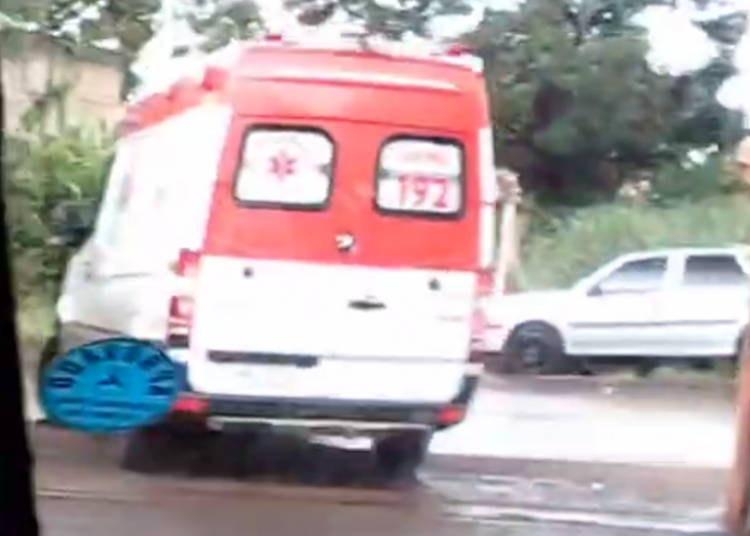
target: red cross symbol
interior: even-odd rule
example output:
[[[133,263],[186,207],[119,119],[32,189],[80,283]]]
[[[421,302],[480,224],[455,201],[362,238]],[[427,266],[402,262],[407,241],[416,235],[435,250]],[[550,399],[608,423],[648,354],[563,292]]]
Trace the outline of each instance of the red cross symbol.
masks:
[[[270,173],[276,176],[279,181],[283,181],[288,177],[295,174],[296,170],[296,159],[290,156],[286,151],[283,150],[276,155],[270,158]]]

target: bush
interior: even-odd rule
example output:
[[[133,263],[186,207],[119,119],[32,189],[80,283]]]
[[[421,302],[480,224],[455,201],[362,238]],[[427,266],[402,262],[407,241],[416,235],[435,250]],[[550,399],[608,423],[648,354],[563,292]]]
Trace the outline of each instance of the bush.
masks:
[[[523,271],[524,282],[531,288],[569,285],[599,266],[621,254],[644,249],[691,246],[722,246],[750,241],[750,199],[741,194],[730,196],[718,196],[694,202],[686,201],[663,206],[650,205],[634,206],[621,203],[603,204],[546,219],[543,226],[536,226],[529,234],[522,247]]]
[[[111,152],[111,144],[99,136],[90,135],[86,131],[70,129],[60,136],[44,136],[32,139],[14,139],[8,144],[6,168],[7,172],[6,193],[11,250],[15,271],[14,276],[19,303],[29,299],[35,302],[52,299],[61,277],[61,272],[67,252],[49,244],[51,237],[50,216],[52,209],[62,201],[71,200],[96,200],[100,194],[103,180]]]

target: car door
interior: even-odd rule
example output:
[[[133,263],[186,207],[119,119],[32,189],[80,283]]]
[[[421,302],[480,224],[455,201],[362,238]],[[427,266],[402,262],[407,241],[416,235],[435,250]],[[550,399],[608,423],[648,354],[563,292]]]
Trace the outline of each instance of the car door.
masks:
[[[665,254],[647,257],[626,259],[597,277],[590,279],[584,287],[576,289],[578,294],[568,315],[567,328],[565,336],[569,353],[579,355],[606,356],[630,356],[653,355],[658,352],[663,335],[659,324],[660,302],[669,272],[669,258]]]
[[[748,276],[734,252],[721,252],[701,253],[697,252],[683,255],[679,279],[665,294],[662,320],[668,331],[668,344],[673,355],[678,356],[733,356],[736,350],[739,335],[746,322],[750,287]]]

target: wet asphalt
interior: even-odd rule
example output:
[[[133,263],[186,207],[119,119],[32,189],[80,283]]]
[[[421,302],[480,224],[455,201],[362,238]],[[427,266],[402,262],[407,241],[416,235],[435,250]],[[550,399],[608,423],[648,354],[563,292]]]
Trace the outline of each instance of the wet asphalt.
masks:
[[[122,438],[94,438],[38,424],[30,429],[35,447],[38,505],[44,532],[46,536],[128,536],[144,534],[151,536],[300,536],[365,536],[540,535],[717,534],[727,470],[714,468],[612,464],[449,455],[431,455],[420,473],[419,483],[408,489],[391,490],[378,480],[367,452],[342,450],[283,437],[270,437],[252,448],[228,441],[198,463],[176,459],[158,475],[129,474],[116,467]],[[726,412],[732,395],[722,387],[706,393],[695,389],[636,384],[598,385],[591,381],[565,380],[548,383],[524,380],[490,382],[490,389],[517,389],[528,393],[542,388],[547,393],[577,393],[590,398],[618,396],[643,409],[657,405],[683,407],[699,397],[706,412]],[[245,463],[233,463],[239,456]]]

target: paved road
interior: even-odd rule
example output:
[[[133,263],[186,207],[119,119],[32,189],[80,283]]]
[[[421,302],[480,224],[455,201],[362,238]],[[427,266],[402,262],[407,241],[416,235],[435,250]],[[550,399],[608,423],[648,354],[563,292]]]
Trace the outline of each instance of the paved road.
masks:
[[[726,471],[716,466],[657,466],[592,462],[575,462],[519,456],[482,456],[465,452],[433,454],[423,470],[419,486],[405,492],[379,488],[366,452],[341,450],[277,438],[242,454],[248,460],[241,471],[227,464],[240,451],[230,441],[198,466],[177,462],[160,476],[127,475],[115,467],[121,440],[86,437],[37,425],[33,430],[36,454],[40,512],[47,536],[122,536],[142,533],[193,536],[253,535],[380,536],[387,534],[411,536],[569,535],[575,533],[610,536],[631,534],[706,533],[717,529]],[[538,382],[486,381],[486,401],[499,392],[518,397],[502,399],[521,420],[524,414],[517,408],[536,393],[548,401],[529,409],[538,426],[548,426],[540,414],[557,406],[576,409],[580,398],[613,411],[635,396],[634,411],[654,410],[665,397],[672,416],[678,407],[695,409],[696,392],[665,391],[649,394],[641,388],[637,397],[619,385],[617,396],[584,382],[562,382],[551,388]],[[701,406],[706,418],[722,415],[726,419],[730,397],[706,395]],[[589,437],[578,437],[579,443],[591,442]]]
[[[409,536],[507,533],[508,528],[520,534],[538,533],[542,526],[545,534],[567,534],[572,528],[583,533],[620,534],[655,526],[663,532],[708,532],[718,525],[716,473],[684,470],[636,471],[632,467],[590,466],[560,462],[530,464],[515,460],[473,462],[464,458],[433,456],[421,476],[421,484],[410,491],[392,491],[370,485],[367,454],[360,452],[342,452],[324,447],[278,443],[265,453],[255,452],[265,461],[244,474],[228,472],[217,460],[204,462],[203,472],[186,475],[182,467],[156,477],[123,473],[115,468],[118,440],[94,440],[58,430],[40,430],[35,433],[37,446],[37,484],[45,534],[55,536],[121,535],[156,531],[184,536],[248,534],[280,535],[305,533],[334,536],[396,534]],[[309,465],[311,458],[322,462],[330,470],[322,474]],[[332,467],[346,467],[346,478],[338,474]],[[290,458],[283,450],[303,449]],[[286,459],[283,470],[273,463]]]

